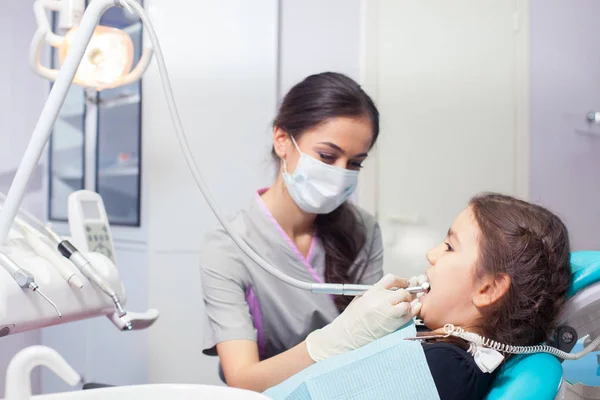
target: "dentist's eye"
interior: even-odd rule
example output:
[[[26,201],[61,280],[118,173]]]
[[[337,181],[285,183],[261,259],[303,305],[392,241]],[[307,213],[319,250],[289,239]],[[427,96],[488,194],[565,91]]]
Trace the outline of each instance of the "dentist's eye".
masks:
[[[446,242],[445,243],[446,247],[446,251],[453,252],[451,251],[455,251],[454,250],[450,243]]]
[[[325,153],[319,153],[319,155],[322,161],[326,163],[331,163],[335,161],[336,157],[333,155]]]
[[[350,162],[349,168],[352,169],[359,169],[363,168],[363,166],[361,162]]]

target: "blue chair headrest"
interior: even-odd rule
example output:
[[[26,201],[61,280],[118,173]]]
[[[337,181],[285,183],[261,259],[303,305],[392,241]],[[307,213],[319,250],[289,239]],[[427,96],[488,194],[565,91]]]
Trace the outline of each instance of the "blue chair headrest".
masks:
[[[580,290],[593,284],[600,281],[600,251],[579,251],[571,253],[571,268],[573,279],[567,295],[570,298]]]
[[[514,356],[504,364],[498,372],[486,400],[528,399],[545,400],[554,400],[562,381],[562,365],[556,357],[546,353],[537,353],[535,354]],[[600,251],[580,251],[571,253],[571,269],[573,278],[567,296],[571,297],[583,288],[600,281]]]

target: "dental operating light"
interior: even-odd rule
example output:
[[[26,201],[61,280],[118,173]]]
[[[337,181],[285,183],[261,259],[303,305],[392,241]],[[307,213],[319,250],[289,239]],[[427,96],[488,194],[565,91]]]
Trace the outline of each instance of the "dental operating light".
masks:
[[[113,88],[131,83],[139,80],[147,68],[152,57],[152,47],[145,47],[137,66],[132,70],[134,58],[134,47],[131,37],[124,31],[120,29],[94,24],[93,33],[86,46],[84,54],[78,65],[77,71],[72,81],[84,87],[99,90]],[[63,68],[69,52],[77,35],[84,7],[84,0],[37,0],[34,4],[34,10],[38,27],[31,44],[29,61],[35,72],[47,79],[55,81],[60,71],[42,66],[40,59],[41,48],[44,43],[48,44],[58,49],[59,62]],[[68,30],[64,36],[53,33],[48,17],[47,11],[59,11],[59,29]],[[113,1],[111,6],[120,5]]]
[[[215,216],[239,248],[253,260],[256,264],[275,277],[294,287],[318,293],[353,296],[363,294],[371,285],[319,283],[305,282],[290,277],[268,263],[259,255],[238,235],[225,217],[209,191],[191,152],[177,109],[162,52],[155,30],[142,6],[134,0],[92,0],[86,10],[76,30],[64,37],[57,36],[49,30],[49,24],[42,11],[44,7],[55,10],[60,9],[61,1],[39,0],[34,3],[39,26],[32,44],[38,58],[40,44],[44,38],[53,46],[62,46],[67,49],[62,58],[63,64],[60,70],[50,72],[36,62],[33,67],[39,74],[55,81],[9,191],[0,215],[0,244],[4,243],[25,194],[28,183],[39,160],[72,82],[100,89],[139,78],[147,66],[152,50],[147,47],[140,61],[134,70],[127,75],[114,78],[128,64],[127,45],[122,43],[116,36],[103,42],[97,35],[103,32],[96,27],[100,18],[107,9],[113,6],[121,6],[140,17],[155,52],[163,88],[177,137],[185,159],[197,185]],[[427,290],[421,286],[408,289],[413,293]],[[115,50],[118,57],[109,54],[109,50]],[[123,57],[120,62],[114,61],[119,57]]]

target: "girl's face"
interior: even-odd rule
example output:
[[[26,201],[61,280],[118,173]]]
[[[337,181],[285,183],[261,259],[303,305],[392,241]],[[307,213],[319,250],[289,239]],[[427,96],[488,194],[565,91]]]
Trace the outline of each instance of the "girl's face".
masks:
[[[480,310],[482,298],[482,290],[486,290],[484,280],[478,278],[476,269],[479,255],[478,237],[480,233],[478,225],[469,207],[459,214],[449,231],[444,241],[427,253],[427,259],[430,265],[426,272],[430,287],[428,293],[420,297],[422,304],[420,316],[427,327],[433,330],[440,328],[449,323],[467,328],[477,326],[481,316]]]

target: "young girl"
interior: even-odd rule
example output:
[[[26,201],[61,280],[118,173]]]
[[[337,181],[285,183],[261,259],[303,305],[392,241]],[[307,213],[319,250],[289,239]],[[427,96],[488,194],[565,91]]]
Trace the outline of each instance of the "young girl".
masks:
[[[567,229],[558,217],[542,207],[499,194],[483,194],[472,199],[469,206],[456,218],[443,243],[428,252],[427,256],[430,266],[426,272],[431,290],[420,298],[422,305],[420,316],[426,326],[435,332],[442,332],[445,324],[450,323],[501,343],[523,346],[536,345],[546,341],[554,328],[555,319],[564,303],[571,279],[570,264],[570,247]],[[467,352],[468,344],[460,340],[448,342],[436,338],[437,342],[424,344],[425,355],[441,399],[482,399],[490,388],[495,373],[484,373],[475,363],[472,355]]]
[[[450,324],[501,343],[522,346],[536,345],[546,341],[555,326],[555,320],[563,306],[571,279],[570,264],[570,248],[567,230],[559,218],[544,208],[507,196],[496,194],[483,194],[472,199],[468,207],[457,217],[443,242],[426,254],[430,265],[425,274],[431,290],[419,298],[421,305],[419,316],[430,331],[419,335],[428,337],[422,344],[428,366],[440,399],[482,399],[487,394],[499,366],[492,372],[484,372],[485,368],[478,365],[469,349],[469,343],[459,338],[445,335],[444,326]],[[335,381],[336,367],[326,378]],[[386,358],[381,356],[379,363],[385,363]],[[359,362],[353,366],[355,370],[361,367]],[[359,387],[369,387],[369,381]],[[407,378],[407,385],[415,384]],[[398,368],[403,360],[398,360]],[[505,354],[505,360],[511,355]]]

